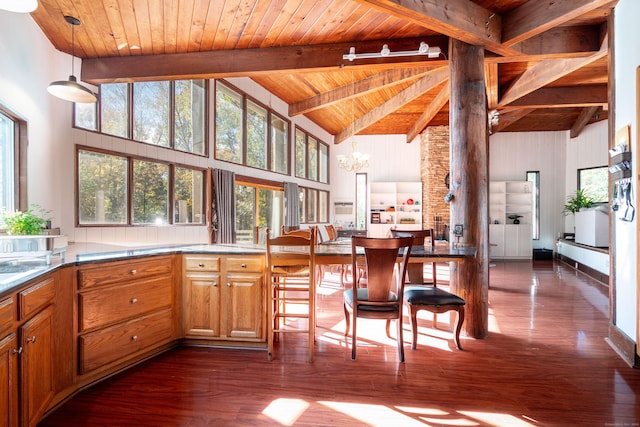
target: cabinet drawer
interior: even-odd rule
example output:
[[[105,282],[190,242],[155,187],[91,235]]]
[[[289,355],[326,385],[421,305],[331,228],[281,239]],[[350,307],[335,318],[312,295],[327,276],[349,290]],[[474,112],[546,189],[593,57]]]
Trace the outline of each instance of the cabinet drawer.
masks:
[[[220,271],[220,257],[194,256],[185,256],[184,261],[184,266],[186,270],[191,271]]]
[[[7,330],[11,329],[13,325],[15,309],[14,305],[14,301],[12,297],[0,300],[0,336]]]
[[[89,291],[79,294],[79,332],[85,331],[115,323],[148,312],[172,305],[172,289],[171,276],[162,276],[126,285],[116,286]]]
[[[81,268],[78,272],[78,285],[80,289],[91,287],[118,283],[145,278],[158,275],[170,274],[172,270],[172,261],[171,257],[160,257],[152,259],[122,263],[95,266],[97,267]]]
[[[255,272],[263,272],[265,265],[265,259],[262,257],[228,257],[224,259],[226,271],[242,272],[246,271]]]
[[[126,359],[137,352],[169,340],[172,336],[172,310],[164,310],[159,312],[124,323],[105,328],[79,337],[80,363],[80,373],[83,374],[113,362]]]
[[[55,283],[54,278],[50,277],[18,293],[19,313],[19,319],[22,320],[32,315],[53,301],[55,294]]]

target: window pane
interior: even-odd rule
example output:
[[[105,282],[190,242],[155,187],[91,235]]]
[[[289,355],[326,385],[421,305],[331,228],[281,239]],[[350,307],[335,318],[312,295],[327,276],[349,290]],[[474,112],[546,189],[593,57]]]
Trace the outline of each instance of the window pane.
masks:
[[[298,177],[306,178],[306,135],[302,132],[296,129],[295,152],[295,176]]]
[[[328,183],[328,158],[329,160],[328,153],[328,146],[319,142],[318,146],[319,150],[318,149],[319,160],[318,158],[319,164],[319,181],[323,183]]]
[[[133,139],[139,141],[166,147],[170,146],[169,103],[170,85],[168,81],[163,81],[159,82],[142,82],[133,84],[134,127],[133,132]]]
[[[14,197],[15,192],[14,173],[15,158],[14,153],[15,142],[14,121],[0,112],[0,202],[1,204],[0,209],[8,211],[12,211],[16,209]]]
[[[128,110],[128,85],[125,83],[114,83],[112,84],[101,84],[100,89],[101,123],[101,132],[108,134],[125,138],[129,137],[128,124],[129,115]]]
[[[583,169],[579,170],[579,188],[585,191],[585,194],[591,198],[597,203],[608,203],[608,169],[606,166],[597,168]]]
[[[97,103],[74,103],[75,126],[81,128],[89,130],[97,130],[97,119],[96,115],[97,107]]]
[[[218,82],[216,85],[216,123],[215,158],[221,160],[238,163],[242,164],[242,96]]]
[[[303,223],[307,222],[306,209],[307,208],[306,203],[306,198],[305,196],[306,192],[304,188],[300,187],[299,188],[299,210],[300,222]]]
[[[179,167],[175,167],[175,181],[174,196],[175,200],[174,211],[174,223],[186,223],[203,224],[203,171]]]
[[[180,80],[175,82],[175,102],[174,123],[175,149],[198,154],[205,154],[205,80]]]
[[[323,223],[328,221],[328,192],[324,191],[318,191],[318,222]]]
[[[133,160],[133,223],[138,224],[168,224],[168,188],[169,166],[164,164],[157,163],[138,160]]]
[[[247,105],[247,165],[262,169],[266,169],[267,144],[267,110],[254,103],[249,101]]]
[[[308,166],[309,164],[308,178],[311,180],[318,181],[318,141],[312,137],[308,137]]]
[[[367,202],[367,173],[356,173],[356,219],[356,229],[361,230],[366,229],[367,219],[367,214],[366,210]]]
[[[258,221],[257,226],[262,228],[267,227],[272,230],[272,235],[278,235],[283,223],[284,213],[284,191],[280,190],[274,190],[262,188],[258,189],[259,193],[258,214],[257,212]]]
[[[312,222],[317,222],[317,190],[313,189],[307,189],[307,222],[314,223]]]
[[[127,173],[127,158],[83,150],[78,151],[79,214],[79,224],[125,224],[127,220],[127,188],[128,184]]]
[[[236,242],[254,242],[255,212],[256,211],[255,200],[255,188],[251,186],[236,185],[235,189],[236,203]]]
[[[272,114],[271,121],[271,170],[275,172],[283,173],[287,174],[289,171],[288,164],[289,166],[289,127],[287,122]]]

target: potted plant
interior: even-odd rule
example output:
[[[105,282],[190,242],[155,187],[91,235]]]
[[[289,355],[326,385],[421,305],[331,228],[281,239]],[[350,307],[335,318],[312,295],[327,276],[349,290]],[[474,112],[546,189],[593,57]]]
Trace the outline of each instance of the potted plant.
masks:
[[[44,216],[49,213],[37,205],[34,205],[32,208],[25,211],[5,211],[0,213],[0,218],[5,227],[7,235],[38,235],[45,229],[49,221]],[[34,212],[35,208],[39,213]]]
[[[565,215],[574,214],[580,211],[581,209],[594,207],[596,204],[594,200],[589,196],[582,189],[578,189],[573,195],[567,198],[567,202],[564,206],[563,213]]]

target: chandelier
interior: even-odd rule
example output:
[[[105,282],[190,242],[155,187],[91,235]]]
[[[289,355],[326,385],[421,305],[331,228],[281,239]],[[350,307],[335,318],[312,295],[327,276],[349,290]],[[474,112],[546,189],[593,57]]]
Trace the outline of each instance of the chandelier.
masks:
[[[336,157],[337,157],[339,167],[349,172],[357,172],[369,166],[369,154],[363,153],[356,151],[356,145],[355,140],[352,139],[352,149],[351,153],[347,156],[339,153]]]

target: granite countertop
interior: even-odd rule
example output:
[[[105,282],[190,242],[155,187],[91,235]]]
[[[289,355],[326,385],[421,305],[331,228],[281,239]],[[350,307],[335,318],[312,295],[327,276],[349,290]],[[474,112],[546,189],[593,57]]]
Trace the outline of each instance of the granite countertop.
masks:
[[[120,260],[130,258],[179,253],[219,254],[253,255],[265,253],[264,247],[250,244],[242,245],[221,244],[211,245],[204,244],[162,245],[141,245],[129,246],[113,244],[91,243],[69,243],[65,254],[52,256],[49,265],[44,258],[26,258],[6,259],[0,260],[0,297],[30,280],[68,265],[80,265],[89,263]]]

